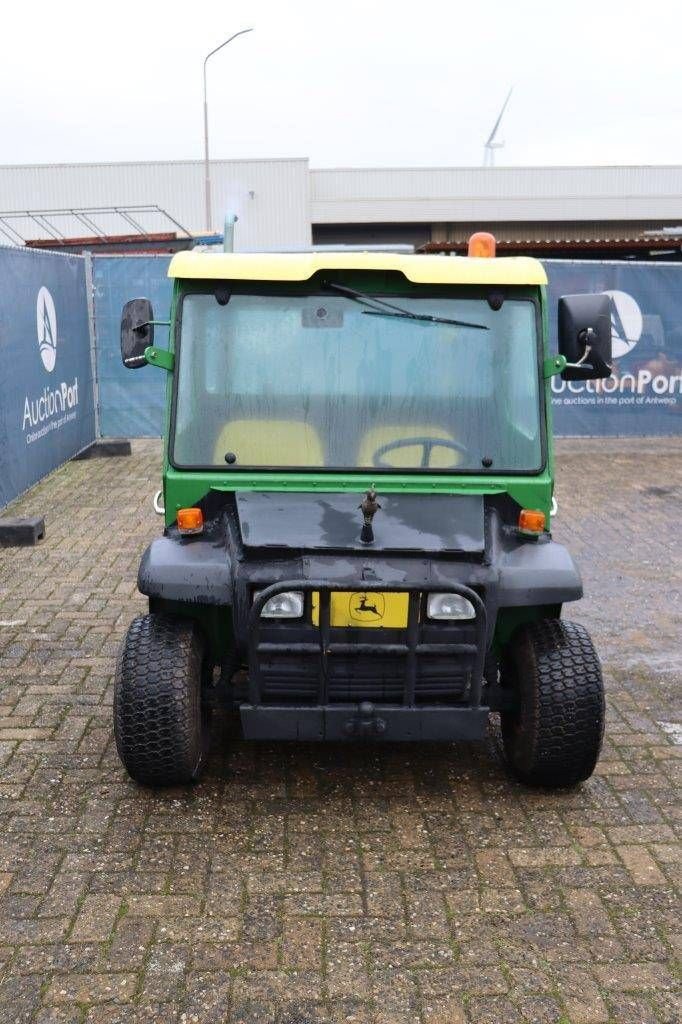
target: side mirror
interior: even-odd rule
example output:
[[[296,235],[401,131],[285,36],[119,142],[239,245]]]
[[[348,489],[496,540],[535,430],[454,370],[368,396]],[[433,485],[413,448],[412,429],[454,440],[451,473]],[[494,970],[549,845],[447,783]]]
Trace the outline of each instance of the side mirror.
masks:
[[[147,347],[153,345],[154,327],[152,322],[154,318],[151,302],[145,298],[136,298],[127,302],[123,308],[121,322],[121,355],[124,366],[128,368],[138,368],[146,364],[144,353]]]
[[[611,307],[609,295],[604,294],[581,294],[564,296],[559,299],[558,310],[559,352],[567,359],[567,365],[560,375],[565,380],[581,380],[607,378],[611,375],[612,349],[611,332]]]

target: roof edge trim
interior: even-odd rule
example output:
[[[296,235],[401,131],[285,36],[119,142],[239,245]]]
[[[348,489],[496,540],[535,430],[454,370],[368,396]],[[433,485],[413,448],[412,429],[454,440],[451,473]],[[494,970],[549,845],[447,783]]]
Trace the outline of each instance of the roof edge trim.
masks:
[[[266,281],[305,281],[321,270],[369,270],[402,272],[410,282],[422,284],[520,285],[546,285],[548,276],[539,260],[523,256],[488,259],[435,255],[406,255],[386,253],[339,252],[335,253],[198,253],[183,250],[173,256],[168,269],[168,277],[183,279],[251,280]]]

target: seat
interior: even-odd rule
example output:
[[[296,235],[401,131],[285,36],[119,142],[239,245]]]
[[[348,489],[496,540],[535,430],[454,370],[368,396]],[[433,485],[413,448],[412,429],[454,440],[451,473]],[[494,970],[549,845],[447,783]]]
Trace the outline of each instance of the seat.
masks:
[[[436,438],[455,443],[456,439],[441,427],[430,425],[411,424],[406,426],[396,425],[384,425],[373,428],[366,432],[360,444],[357,465],[370,467],[374,465],[373,458],[378,450],[391,443],[414,437],[423,437]],[[384,463],[398,469],[411,469],[420,466],[424,446],[417,444],[391,450],[381,457]],[[454,450],[442,447],[433,447],[431,454],[429,468],[438,469],[452,469],[461,463],[461,454]]]
[[[232,420],[225,425],[218,436],[214,451],[214,462],[223,463],[226,453],[233,452],[237,458],[237,465],[250,466],[268,466],[319,467],[324,465],[324,453],[317,431],[305,422],[293,420],[253,419]]]

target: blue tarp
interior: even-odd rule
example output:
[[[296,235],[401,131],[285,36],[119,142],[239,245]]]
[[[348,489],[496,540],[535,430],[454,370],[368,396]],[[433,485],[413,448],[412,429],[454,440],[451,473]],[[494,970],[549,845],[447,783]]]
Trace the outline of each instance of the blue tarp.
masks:
[[[0,507],[4,506],[33,484],[92,442],[95,437],[92,367],[83,258],[12,248],[0,248]]]

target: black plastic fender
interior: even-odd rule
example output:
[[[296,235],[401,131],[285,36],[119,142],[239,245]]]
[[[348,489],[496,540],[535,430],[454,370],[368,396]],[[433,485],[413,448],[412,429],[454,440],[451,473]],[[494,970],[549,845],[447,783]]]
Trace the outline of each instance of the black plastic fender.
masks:
[[[580,599],[583,595],[583,586],[580,573],[571,556],[564,546],[552,540],[522,543],[501,555],[499,566],[499,608],[541,605],[553,605]]]
[[[232,602],[233,587],[231,558],[224,544],[212,540],[195,537],[185,539],[176,535],[160,537],[152,541],[143,554],[138,573],[138,590],[148,597],[194,604],[230,606]]]

